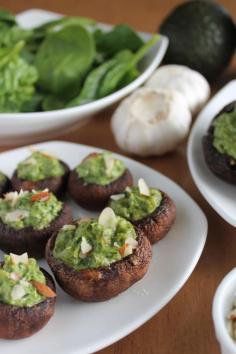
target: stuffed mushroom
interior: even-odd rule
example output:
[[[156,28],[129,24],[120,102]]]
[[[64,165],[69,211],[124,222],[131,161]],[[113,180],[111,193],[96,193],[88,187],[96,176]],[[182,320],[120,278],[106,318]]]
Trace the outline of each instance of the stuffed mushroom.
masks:
[[[70,174],[68,186],[69,192],[72,198],[80,205],[91,210],[98,210],[103,208],[112,194],[121,193],[127,186],[131,186],[133,182],[132,176],[131,174],[122,161],[115,158],[108,151],[103,153],[93,153],[87,156]]]
[[[56,298],[55,287],[52,277],[43,269],[38,266],[34,258],[28,258],[27,252],[19,256],[14,254],[4,255],[4,260],[0,265],[0,338],[5,339],[21,339],[32,335],[45,326],[52,316],[54,312]]]
[[[19,192],[21,190],[43,190],[47,188],[52,192],[57,195],[62,194],[66,187],[68,177],[69,173],[69,167],[63,162],[59,160],[55,157],[47,153],[40,151],[34,151],[31,155],[21,162],[18,165],[12,177],[12,189]]]
[[[212,172],[217,176],[227,182],[232,184],[236,184],[236,100],[223,108],[216,116],[211,123],[206,135],[203,138],[203,147],[205,159],[207,164]]]
[[[174,203],[168,195],[155,188],[149,188],[143,179],[139,179],[137,187],[128,188],[121,194],[111,196],[109,203],[109,205],[114,211],[118,215],[132,222],[138,230],[142,231],[148,238],[151,244],[155,243],[161,239],[167,234],[175,220],[176,212]]]
[[[7,176],[0,171],[0,197],[1,197],[8,191],[10,186],[10,182]]]
[[[77,224],[71,225],[65,225],[59,232],[54,234],[47,243],[46,252],[46,259],[59,285],[69,294],[77,299],[84,301],[102,301],[107,300],[121,293],[143,277],[147,271],[151,260],[152,252],[150,243],[140,230],[136,229],[129,221],[115,215],[111,208],[105,208],[98,219],[81,219]]]
[[[71,209],[56,198],[52,193],[47,190],[42,191],[21,191],[20,193],[14,192],[7,193],[4,197],[0,199],[0,249],[7,253],[11,252],[19,254],[27,251],[29,255],[38,258],[43,257],[47,240],[49,239],[53,232],[59,229],[65,224],[72,222],[72,214]]]

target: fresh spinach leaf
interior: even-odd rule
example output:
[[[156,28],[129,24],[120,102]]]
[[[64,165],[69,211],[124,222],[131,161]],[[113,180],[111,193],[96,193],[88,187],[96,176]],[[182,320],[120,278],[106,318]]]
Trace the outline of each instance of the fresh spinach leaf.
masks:
[[[10,25],[12,25],[16,24],[16,22],[15,15],[11,13],[11,12],[6,9],[0,9],[0,22],[4,22]]]
[[[50,111],[65,108],[66,104],[66,103],[62,98],[55,96],[51,95],[47,95],[43,100],[42,105],[42,109],[45,111]]]
[[[22,112],[24,105],[31,101],[33,96],[35,92],[35,84],[38,77],[36,69],[32,66],[28,64],[25,60],[20,57],[20,52],[25,42],[18,42],[14,47],[8,48],[0,48],[0,78],[1,76],[0,85],[0,112]]]
[[[83,86],[81,92],[78,97],[74,98],[67,106],[68,107],[72,107],[78,105],[87,103],[95,99],[98,91],[99,85],[102,79],[108,71],[109,70],[116,65],[117,61],[116,59],[110,59],[99,66],[90,72],[86,78]]]
[[[114,29],[108,32],[97,31],[95,35],[96,45],[99,52],[105,52],[107,56],[111,56],[120,51],[124,49],[128,49],[132,51],[132,52],[136,52],[144,43],[140,36],[132,29],[128,25],[122,24],[114,27]]]
[[[39,73],[39,86],[47,92],[48,92],[56,95],[66,93],[69,89],[73,95],[76,88],[77,90],[88,70],[91,66],[95,57],[95,44],[92,34],[83,27],[74,25],[66,27],[59,31],[48,35],[40,46],[36,56],[35,63]]]
[[[100,83],[109,70],[114,67],[119,63],[124,62],[128,62],[133,57],[133,53],[129,50],[122,50],[115,55],[112,59],[106,61],[90,72],[87,76],[84,83],[81,91],[78,97],[74,98],[73,100],[69,102],[68,107],[72,107],[77,105],[84,104],[90,102],[95,99],[96,99]]]
[[[134,68],[135,68],[138,63],[143,57],[150,48],[159,40],[159,36],[158,35],[154,35],[151,39],[144,44],[132,57],[129,61],[125,62],[118,63],[115,67],[111,68],[106,75],[103,80],[99,89],[98,93],[98,97],[100,98],[108,95],[116,90],[120,83],[128,72]]]

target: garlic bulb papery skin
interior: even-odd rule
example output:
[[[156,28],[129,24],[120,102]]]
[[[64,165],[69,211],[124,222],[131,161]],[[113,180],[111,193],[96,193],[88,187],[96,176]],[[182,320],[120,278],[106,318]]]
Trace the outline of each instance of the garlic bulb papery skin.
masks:
[[[145,87],[156,89],[167,89],[177,91],[180,93],[182,93],[186,100],[188,106],[192,114],[196,114],[204,105],[207,101],[210,95],[210,87],[206,79],[200,73],[185,66],[179,65],[166,65],[157,69],[154,73],[145,84]]]
[[[164,90],[155,90],[144,87],[136,90],[128,97],[122,101],[112,116],[111,127],[117,144],[122,150],[142,156],[161,155],[175,149],[180,141],[185,138],[189,130],[191,122],[191,114],[184,98],[180,93],[174,91]]]

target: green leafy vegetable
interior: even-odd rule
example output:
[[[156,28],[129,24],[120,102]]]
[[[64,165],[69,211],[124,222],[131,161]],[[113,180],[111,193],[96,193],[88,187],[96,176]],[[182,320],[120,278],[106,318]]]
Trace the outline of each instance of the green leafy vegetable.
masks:
[[[98,93],[98,97],[103,97],[115,91],[119,85],[119,84],[128,72],[134,68],[135,68],[138,63],[150,48],[159,40],[159,36],[155,35],[140,48],[133,56],[131,60],[127,62],[123,62],[119,63],[109,71],[108,72],[100,86]]]
[[[138,67],[139,62],[149,49],[158,39],[157,35],[145,44],[142,39],[132,28],[124,24],[115,26],[111,31],[105,31],[96,27],[96,21],[92,19],[74,16],[70,17],[66,16],[46,23],[34,29],[24,29],[18,24],[14,15],[7,10],[0,10],[0,112],[27,112],[43,110],[47,111],[80,105],[106,96],[135,80],[140,74]]]
[[[1,9],[0,12],[0,22],[4,22],[10,25],[16,24],[16,20],[14,15],[9,11],[5,9]]]
[[[34,84],[36,83],[38,77],[36,69],[32,66],[28,64],[25,60],[20,57],[20,52],[25,42],[18,42],[14,47],[10,48],[0,48],[0,78],[1,76],[0,85],[0,112],[19,112],[24,110],[23,107],[32,100],[35,90]]]
[[[95,45],[93,37],[84,27],[72,25],[74,26],[68,26],[57,32],[49,34],[43,42],[38,51],[35,62],[39,73],[39,84],[41,88],[50,93],[57,94],[62,94],[69,91],[73,94],[80,84],[85,75],[91,66],[95,57]]]
[[[114,58],[107,61],[102,64],[90,72],[87,77],[85,81],[82,89],[78,97],[72,100],[66,107],[70,107],[90,102],[95,99],[96,99],[100,83],[104,77],[111,68],[115,67],[117,63],[122,62],[128,62],[133,57],[133,53],[129,50],[122,50],[114,56]]]
[[[123,49],[128,49],[135,52],[142,46],[144,42],[136,32],[128,26],[124,24],[114,26],[114,29],[108,32],[96,31],[96,44],[98,51],[105,52],[107,56],[111,56]]]
[[[61,98],[56,96],[50,95],[46,95],[48,96],[45,96],[42,102],[42,108],[44,111],[48,111],[61,109],[65,107],[66,106],[66,102]]]

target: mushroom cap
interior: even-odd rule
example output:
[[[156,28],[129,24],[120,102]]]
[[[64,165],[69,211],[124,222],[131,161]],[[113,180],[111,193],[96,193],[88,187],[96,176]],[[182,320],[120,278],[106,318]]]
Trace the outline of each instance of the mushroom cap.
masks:
[[[45,326],[50,319],[54,313],[56,299],[55,297],[47,298],[41,302],[31,307],[21,307],[9,305],[4,303],[0,302],[0,338],[5,339],[19,339],[31,336]],[[55,285],[53,280],[49,273],[44,270],[45,269],[39,268],[44,274],[46,279],[46,283],[55,293]]]
[[[138,245],[136,249],[134,249],[132,254],[119,261],[110,264],[109,266],[105,267],[86,269],[78,271],[73,268],[68,266],[60,260],[56,259],[53,255],[53,250],[57,234],[56,232],[49,240],[46,247],[46,259],[58,283],[62,288],[66,292],[70,295],[79,300],[90,302],[100,301],[104,301],[116,296],[128,288],[143,277],[147,271],[152,257],[152,250],[150,242],[148,240],[140,230],[136,229]]]
[[[0,221],[0,249],[7,253],[12,253],[21,254],[27,252],[30,257],[39,258],[44,258],[45,248],[47,241],[55,231],[59,230],[63,225],[72,223],[73,218],[71,208],[64,203],[62,209],[57,217],[51,222],[49,226],[41,230],[35,230],[31,227],[29,227],[17,230],[7,225]]]

